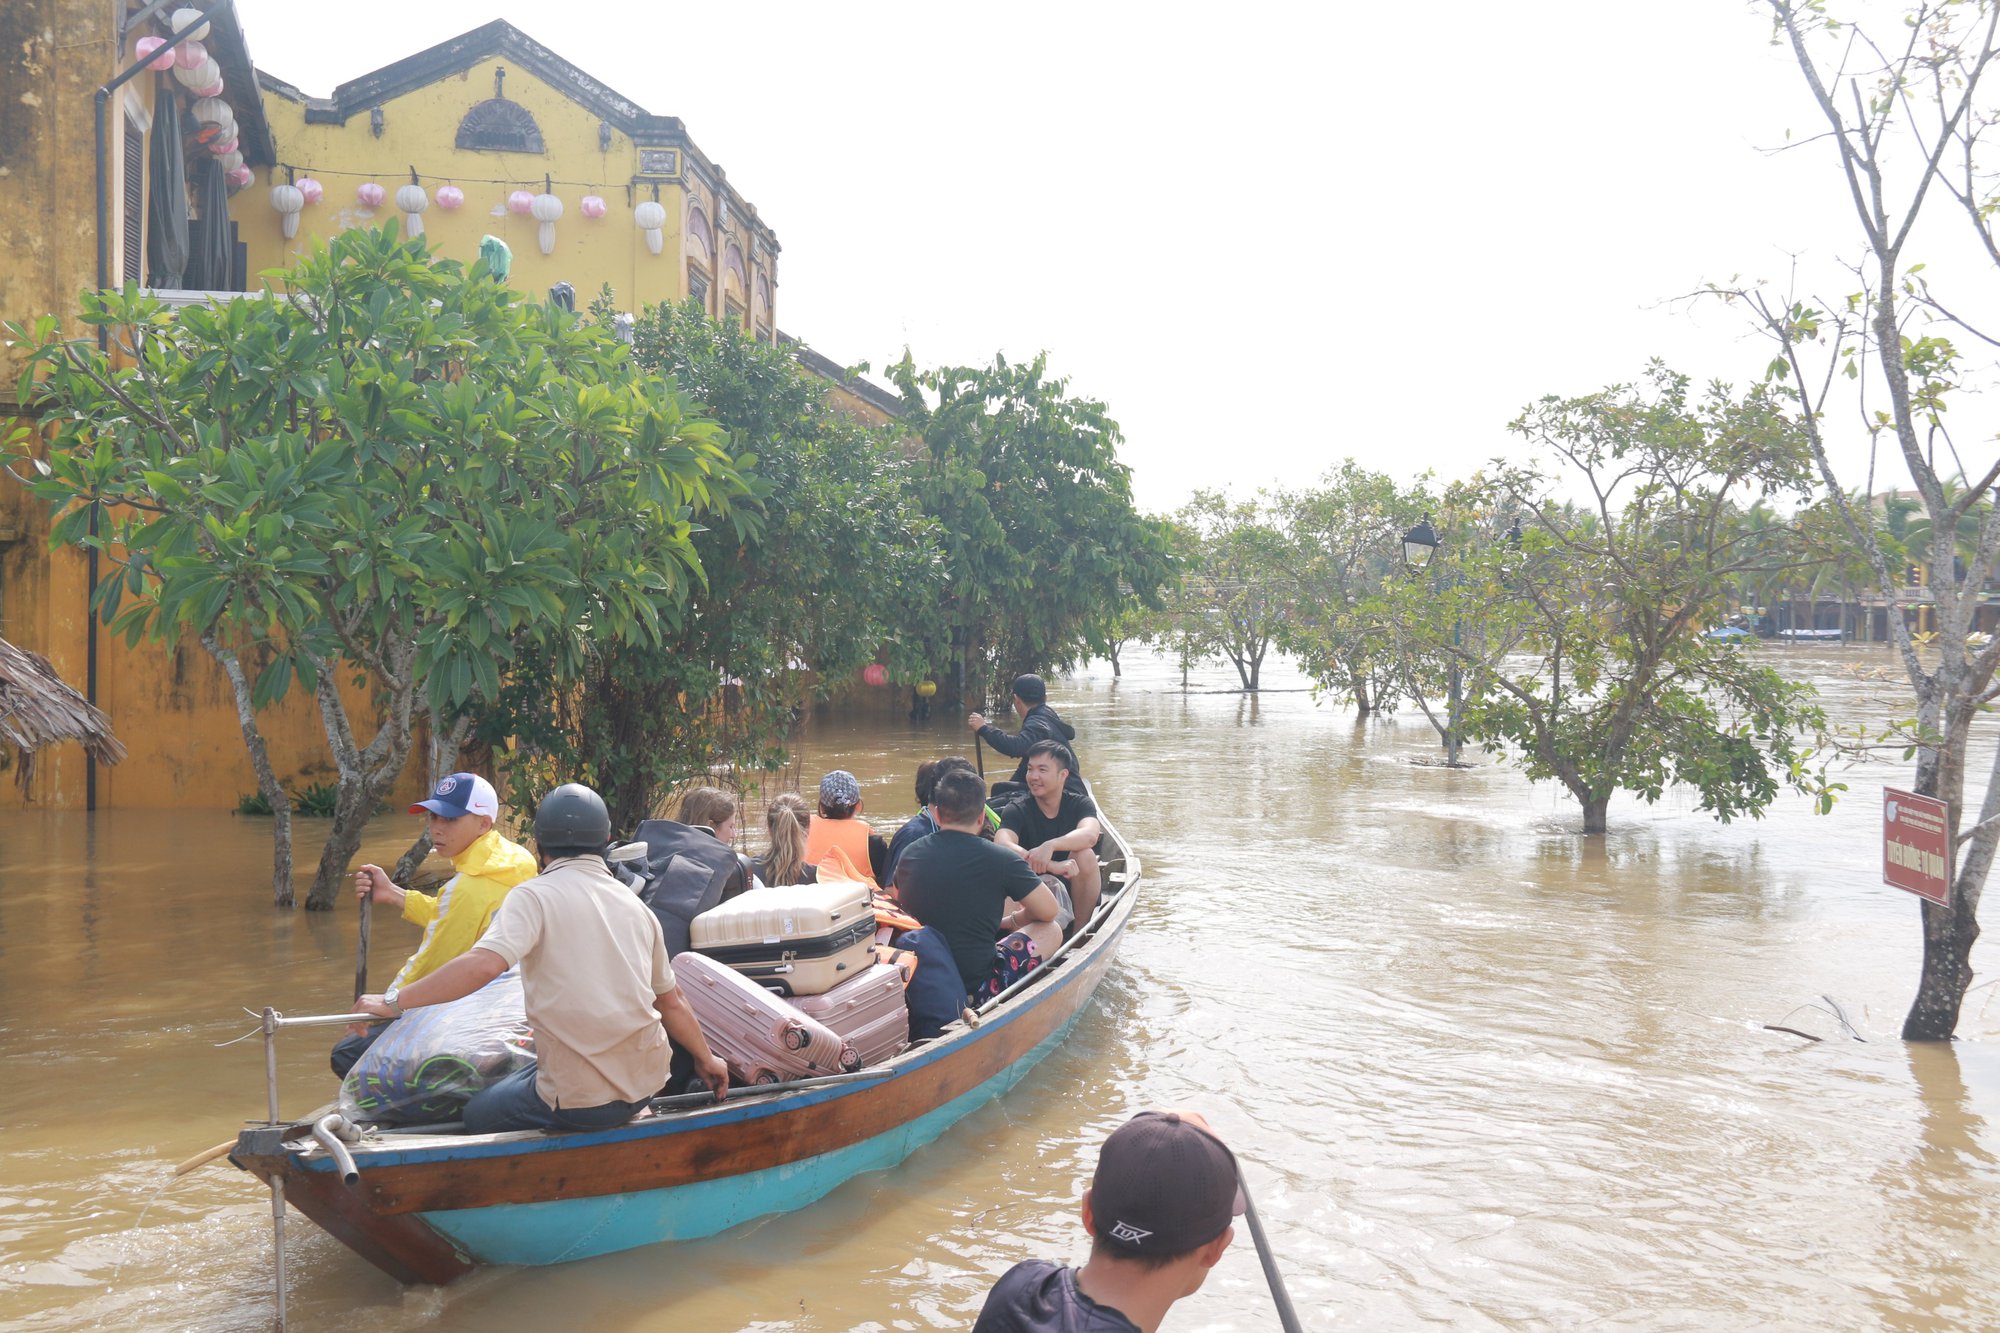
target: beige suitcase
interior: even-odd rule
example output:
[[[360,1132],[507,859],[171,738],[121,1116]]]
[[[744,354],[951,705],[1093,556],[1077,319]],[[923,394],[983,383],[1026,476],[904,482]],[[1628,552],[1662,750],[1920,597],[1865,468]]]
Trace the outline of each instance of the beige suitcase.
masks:
[[[690,935],[694,951],[729,966],[756,983],[785,996],[818,995],[868,970],[873,962],[871,947],[877,927],[867,883],[833,883],[769,887],[748,891],[693,918]]]

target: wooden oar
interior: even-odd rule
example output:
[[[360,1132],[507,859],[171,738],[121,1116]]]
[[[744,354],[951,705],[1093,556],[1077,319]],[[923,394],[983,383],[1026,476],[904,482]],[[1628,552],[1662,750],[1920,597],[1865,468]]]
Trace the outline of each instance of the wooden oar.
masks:
[[[369,945],[370,915],[373,893],[372,881],[370,892],[360,899],[354,999],[358,1002],[361,996],[367,993],[367,969]]]
[[[1239,1166],[1239,1187],[1245,1203],[1244,1217],[1248,1226],[1279,1315],[1281,1326],[1287,1333],[1302,1333],[1301,1326],[1276,1266],[1275,1260],[1251,1199],[1250,1193]]]

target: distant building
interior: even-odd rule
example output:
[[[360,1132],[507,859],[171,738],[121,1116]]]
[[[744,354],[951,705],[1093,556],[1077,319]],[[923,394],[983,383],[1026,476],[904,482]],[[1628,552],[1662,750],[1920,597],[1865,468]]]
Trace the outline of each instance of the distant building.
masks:
[[[142,46],[172,37],[165,8],[132,0],[0,0],[0,321],[73,316],[79,291],[136,283],[179,305],[261,289],[260,271],[289,266],[304,247],[346,228],[405,219],[398,190],[418,186],[423,229],[445,255],[470,262],[489,233],[512,250],[511,284],[538,300],[566,281],[582,309],[607,285],[624,311],[688,297],[762,341],[793,343],[778,330],[778,237],[676,118],[651,114],[505,22],[496,21],[346,83],[319,99],[256,69],[232,7],[212,15],[198,65],[168,73],[145,68],[103,99],[103,154],[98,153],[95,92],[140,61]],[[110,574],[73,549],[49,552],[47,517],[16,483],[0,479],[0,636],[44,656],[114,721],[131,754],[115,773],[68,747],[48,753],[25,789],[0,784],[0,807],[26,800],[49,806],[228,806],[255,787],[227,682],[199,645],[126,647],[93,622],[87,607],[95,581]],[[300,692],[259,716],[281,780],[293,785],[332,774],[316,710]],[[799,363],[832,383],[836,403],[876,425],[900,414],[898,399],[801,345]],[[290,238],[273,186],[317,180],[320,198],[299,208]],[[19,363],[0,348],[0,431],[25,411],[13,398]],[[212,75],[220,89],[190,87],[193,75]],[[528,213],[509,206],[518,193],[528,196]]]

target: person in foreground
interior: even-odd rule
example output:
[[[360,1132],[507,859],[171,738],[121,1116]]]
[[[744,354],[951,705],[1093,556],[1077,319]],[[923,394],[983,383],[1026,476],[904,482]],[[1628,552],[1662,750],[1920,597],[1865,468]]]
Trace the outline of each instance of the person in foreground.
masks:
[[[898,900],[906,912],[945,938],[961,979],[976,1003],[993,998],[1061,946],[1060,902],[1019,854],[979,837],[984,820],[985,785],[976,774],[954,769],[935,776],[930,811],[938,830],[912,844],[899,861],[895,882]]]
[[[463,954],[484,935],[508,892],[537,873],[535,857],[494,828],[499,811],[497,794],[487,779],[462,771],[442,778],[429,798],[409,807],[409,813],[426,815],[431,846],[450,861],[456,873],[436,896],[400,888],[378,865],[364,864],[354,877],[356,897],[398,909],[405,919],[424,928],[420,943],[392,980],[392,987],[407,986]],[[343,1078],[386,1026],[380,1024],[354,1027],[333,1048],[329,1059],[334,1073]]]
[[[521,967],[526,1017],[535,1034],[536,1063],[474,1094],[463,1110],[465,1128],[475,1134],[527,1129],[589,1130],[615,1127],[630,1121],[669,1080],[669,1037],[690,1053],[699,1075],[720,1101],[728,1085],[726,1066],[709,1048],[691,1008],[677,987],[657,917],[609,872],[602,858],[611,836],[608,810],[594,790],[568,783],[551,792],[538,806],[534,830],[543,873],[512,890],[486,935],[467,953],[414,984],[357,1000],[359,1010],[392,1019],[411,1008],[444,1003],[468,995],[516,964]]]
[[[1013,1266],[991,1290],[973,1333],[1156,1333],[1173,1303],[1199,1289],[1234,1237],[1232,1219],[1245,1210],[1236,1161],[1202,1116],[1192,1111],[1142,1112],[1107,1137],[1081,1208],[1082,1223],[1092,1239],[1089,1260],[1078,1270],[1034,1259]]]

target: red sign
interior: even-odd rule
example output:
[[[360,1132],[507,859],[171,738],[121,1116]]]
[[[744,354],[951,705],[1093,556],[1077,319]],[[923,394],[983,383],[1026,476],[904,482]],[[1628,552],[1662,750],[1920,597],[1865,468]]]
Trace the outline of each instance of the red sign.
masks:
[[[1944,801],[1903,791],[1884,788],[1883,861],[1883,882],[1906,890],[1942,906],[1948,904],[1950,888],[1950,856],[1947,805]]]

